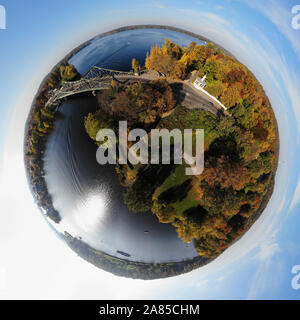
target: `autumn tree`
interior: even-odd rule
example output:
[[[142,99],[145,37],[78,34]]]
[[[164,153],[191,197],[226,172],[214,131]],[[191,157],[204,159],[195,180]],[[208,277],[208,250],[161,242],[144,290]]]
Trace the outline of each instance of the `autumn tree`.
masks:
[[[166,55],[170,55],[171,56],[177,60],[178,60],[181,58],[183,51],[183,49],[177,44],[176,44],[170,40],[169,39],[165,39],[165,43],[162,46],[162,53]]]
[[[60,68],[60,74],[62,81],[71,81],[75,78],[77,77],[78,73],[74,65],[61,65]]]
[[[162,223],[170,223],[175,227],[179,237],[185,241],[193,241],[197,252],[206,258],[215,258],[248,229],[259,214],[262,206],[272,187],[276,161],[276,123],[268,100],[261,86],[249,70],[232,57],[220,52],[213,44],[200,45],[193,41],[188,47],[180,46],[166,38],[164,45],[152,47],[146,58],[145,67],[150,70],[155,70],[172,79],[184,79],[189,72],[196,70],[198,76],[206,75],[206,90],[222,102],[228,109],[226,115],[221,113],[216,116],[199,109],[191,110],[176,105],[172,88],[166,79],[145,83],[139,82],[121,87],[116,90],[103,90],[98,96],[100,107],[112,118],[129,120],[129,126],[143,125],[148,131],[151,127],[183,130],[187,128],[195,129],[204,128],[205,160],[204,170],[201,175],[188,178],[183,174],[185,164],[173,166],[169,172],[163,165],[160,171],[149,171],[150,166],[140,167],[125,165],[116,168],[121,185],[125,187],[124,198],[126,204],[133,212],[152,211]],[[99,115],[88,115],[85,124],[89,135],[93,137],[98,128],[109,120]],[[37,142],[45,130],[49,130],[42,120],[34,134]],[[41,120],[48,119],[48,114],[44,113]],[[169,116],[162,116],[174,108]],[[133,69],[138,70],[135,59]],[[41,117],[41,112],[37,111],[37,117]],[[52,78],[61,77],[56,73]]]
[[[134,57],[132,60],[132,68],[136,74],[137,73],[140,71],[140,65],[138,61],[138,59],[137,61]]]
[[[186,68],[183,62],[181,61],[177,61],[174,66],[174,67],[170,72],[169,76],[173,79],[184,79],[186,76]]]
[[[174,108],[176,101],[173,96],[173,90],[165,79],[158,80],[155,80],[148,83],[136,82],[127,86],[126,88],[120,91],[111,98],[111,93],[107,93],[108,96],[104,102],[106,101],[109,105],[108,109],[118,118],[122,120],[127,120],[131,124],[135,122],[149,124],[154,122],[166,112]]]
[[[219,186],[222,188],[226,188],[231,187],[235,190],[239,190],[243,188],[246,184],[250,182],[251,177],[247,169],[242,164],[231,161],[224,155],[219,156],[221,157],[215,158],[209,158],[206,162],[205,169],[202,175],[202,179],[205,180],[210,187]]]

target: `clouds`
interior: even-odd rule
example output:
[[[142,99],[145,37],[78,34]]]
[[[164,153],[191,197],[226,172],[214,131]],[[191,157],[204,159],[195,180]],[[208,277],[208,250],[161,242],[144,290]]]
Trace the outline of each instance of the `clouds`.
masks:
[[[256,10],[258,10],[274,23],[279,30],[290,42],[299,58],[300,60],[300,49],[299,32],[293,29],[291,24],[293,16],[292,12],[293,4],[275,0],[260,1],[258,0],[247,0],[246,3],[250,6]]]
[[[294,212],[296,208],[300,203],[300,174],[298,175],[297,184],[294,192],[294,196],[292,198],[291,203],[289,209],[289,213]]]
[[[299,155],[295,150],[295,144],[300,144],[299,137],[300,139],[300,82],[297,70],[300,70],[298,61],[294,61],[290,59],[290,49],[281,43],[276,43],[272,37],[266,35],[263,29],[259,29],[253,25],[249,25],[248,32],[244,33],[232,23],[236,20],[230,21],[224,17],[216,16],[216,13],[188,10],[182,11],[187,16],[189,16],[193,19],[201,22],[200,27],[192,27],[194,32],[198,32],[230,50],[237,58],[248,66],[262,84],[270,100],[278,121],[280,136],[280,159],[278,171],[276,179],[276,187],[273,195],[271,209],[265,211],[266,218],[264,222],[260,219],[261,224],[269,225],[268,230],[271,230],[270,226],[274,227],[276,221],[276,217],[283,213],[283,209],[287,207],[291,197],[292,184],[295,178],[295,170],[299,171],[295,166],[296,160]],[[300,202],[300,181],[293,200],[292,210],[295,204]],[[259,231],[264,235],[265,231],[261,227]],[[283,190],[282,185],[290,186]],[[275,32],[274,37],[277,39]],[[290,143],[292,138],[293,144]],[[256,245],[260,244],[255,241]]]
[[[6,214],[1,216],[0,233],[0,250],[1,254],[0,275],[0,299],[143,299],[152,298],[162,290],[166,289],[168,285],[158,281],[153,281],[145,283],[145,281],[120,278],[97,268],[80,258],[58,238],[48,225],[33,202],[25,177],[22,154],[10,152],[5,155],[4,170],[1,175],[0,198],[2,208],[1,212]]]
[[[292,50],[300,57],[300,31],[292,30],[290,7],[285,1],[247,1],[254,10],[258,9],[275,26],[268,35],[263,28],[254,28],[256,20],[245,29],[243,23],[244,11],[235,7],[236,15],[229,15],[233,9],[222,2],[222,8],[214,2],[197,2],[197,7],[189,6],[185,1],[183,9],[181,3],[161,1],[135,6],[127,4],[126,11],[116,5],[104,10],[102,4],[95,8],[91,6],[95,16],[89,16],[89,21],[80,21],[82,30],[78,33],[68,34],[62,28],[62,35],[66,40],[64,47],[56,48],[51,42],[51,47],[57,54],[42,57],[40,64],[35,65],[36,70],[44,65],[43,73],[31,69],[29,74],[37,79],[32,79],[24,89],[25,95],[20,94],[6,149],[6,156],[0,182],[0,197],[2,217],[0,228],[0,248],[1,252],[0,275],[0,296],[4,298],[45,298],[122,299],[155,298],[159,296],[170,298],[177,296],[183,298],[187,292],[193,297],[203,296],[214,287],[225,296],[228,292],[237,292],[243,284],[241,278],[237,284],[233,284],[231,280],[236,271],[246,270],[245,265],[250,264],[252,268],[247,275],[251,279],[248,298],[265,297],[270,291],[278,289],[274,283],[280,280],[282,244],[277,240],[289,202],[291,201],[290,211],[294,211],[300,202],[300,177],[297,173],[299,168],[292,163],[300,154],[295,152],[300,143],[300,100],[299,61],[292,60]],[[150,282],[120,278],[98,269],[81,259],[58,239],[43,219],[34,204],[25,179],[22,150],[24,121],[34,94],[42,77],[58,59],[74,46],[74,39],[79,43],[95,33],[109,30],[113,24],[130,24],[145,21],[184,27],[186,29],[205,36],[226,48],[250,68],[262,83],[270,99],[279,121],[281,140],[281,159],[287,163],[280,163],[273,196],[262,216],[243,237],[212,263],[188,274],[170,279],[150,281]],[[286,38],[292,47],[277,42],[279,30]],[[290,184],[294,180],[298,181],[293,199]],[[104,20],[99,19],[99,12],[105,15]],[[41,36],[39,45],[43,46],[44,42]],[[89,30],[82,28],[88,22]],[[50,48],[49,39],[44,38]],[[67,25],[69,17],[64,17]],[[17,71],[23,73],[25,68]]]
[[[276,240],[276,235],[277,231],[275,231],[270,238],[265,239],[265,242],[262,242],[257,253],[253,258],[257,267],[254,275],[251,281],[250,289],[247,298],[250,299],[255,299],[259,298],[263,296],[267,296],[275,291],[279,286],[283,278],[281,272],[283,262],[277,256],[280,251],[280,247]],[[276,275],[276,281],[274,281],[274,275]]]
[[[219,5],[218,5],[214,8],[217,10],[222,10],[225,8],[223,6]]]
[[[240,21],[241,28],[238,27],[236,19],[225,19],[226,15],[220,16],[215,13],[188,9],[179,9],[184,16],[181,21],[185,21],[189,15],[190,20],[200,22],[198,27],[190,24],[190,28],[195,32],[203,35],[219,44],[230,51],[242,62],[246,64],[262,84],[269,97],[278,120],[282,144],[281,145],[284,154],[289,154],[288,148],[291,147],[286,142],[291,138],[287,136],[296,128],[298,142],[300,145],[300,93],[299,89],[300,85],[299,74],[300,70],[299,61],[291,59],[290,51],[288,47],[284,47],[282,43],[276,43],[270,35],[266,36],[265,31],[255,26],[254,23],[249,25],[246,32],[242,32],[243,25]],[[277,33],[272,33],[275,38],[277,41]],[[294,41],[300,42],[299,38]],[[294,122],[296,119],[296,127]]]
[[[281,250],[280,249],[279,244],[275,241],[277,240],[272,238],[267,241],[269,242],[262,243],[256,257],[259,260],[264,262],[269,265],[272,258],[274,254]]]
[[[163,6],[163,4],[158,2],[154,2],[154,7],[159,9],[163,9],[166,8],[164,4]]]
[[[206,279],[199,281],[194,284],[195,287],[200,287],[201,288],[206,287],[209,281],[207,280],[209,279]]]

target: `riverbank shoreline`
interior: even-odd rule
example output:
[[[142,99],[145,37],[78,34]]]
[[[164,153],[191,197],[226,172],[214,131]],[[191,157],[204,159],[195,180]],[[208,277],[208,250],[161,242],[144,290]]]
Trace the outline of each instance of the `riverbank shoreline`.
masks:
[[[187,259],[179,262],[161,263],[148,263],[132,261],[126,259],[122,259],[105,253],[99,250],[96,250],[81,240],[76,238],[75,238],[66,232],[60,236],[66,241],[67,245],[79,255],[83,259],[97,267],[114,274],[117,276],[121,276],[134,279],[151,280],[166,278],[183,274],[199,268],[211,262],[211,260],[200,256],[191,259]]]
[[[95,37],[101,38],[121,32],[133,30],[138,29],[155,29],[168,30],[188,35],[206,43],[212,43],[216,48],[220,50],[227,55],[234,57],[232,54],[223,47],[216,43],[203,36],[193,32],[188,31],[184,29],[166,25],[144,24],[146,25],[133,25],[121,27],[102,33]]]
[[[70,247],[80,256],[94,265],[117,275],[134,278],[151,279],[157,279],[177,275],[191,271],[204,265],[212,261],[200,256],[183,262],[154,264],[138,262],[138,263],[112,256],[92,248],[87,244],[75,238],[69,238],[67,242]],[[53,206],[51,195],[49,194],[44,177],[44,170],[43,157],[46,143],[51,133],[51,127],[46,130],[46,134],[40,139],[41,143],[38,153],[29,155],[32,136],[32,127],[34,115],[34,109],[39,101],[40,96],[54,71],[61,65],[68,62],[71,57],[90,44],[92,40],[90,40],[73,50],[46,75],[35,96],[25,125],[24,146],[24,160],[26,173],[30,188],[38,207],[42,208],[43,213],[57,223],[61,220],[58,213]],[[136,25],[132,26],[118,28],[111,31],[100,34],[98,37],[102,38],[116,33],[138,29],[161,29],[174,31],[186,34],[195,37],[202,41],[213,43],[205,38],[188,31],[173,27],[154,25]],[[274,174],[267,193],[249,226],[249,228],[264,210],[272,195],[275,182],[275,174],[278,166],[279,144],[279,138],[277,122],[272,108],[271,108],[276,126],[276,146],[275,151],[276,164],[274,164]],[[61,101],[57,101],[53,115],[53,123],[55,121]],[[233,56],[223,48],[215,44],[214,45],[219,49],[228,55]],[[44,94],[43,98],[47,97],[48,91]]]

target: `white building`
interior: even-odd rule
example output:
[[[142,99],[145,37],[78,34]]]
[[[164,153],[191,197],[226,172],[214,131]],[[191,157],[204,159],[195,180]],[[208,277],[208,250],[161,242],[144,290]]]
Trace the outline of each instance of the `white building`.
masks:
[[[203,88],[206,86],[206,81],[205,83],[206,75],[204,75],[204,77],[202,79],[198,77],[194,82],[194,87],[198,89]]]
[[[202,79],[198,77],[194,82],[193,84],[196,89],[201,90],[204,94],[208,96],[210,100],[213,100],[215,102],[225,110],[227,110],[227,109],[218,99],[207,92],[204,88],[206,85],[205,78],[206,80],[206,75],[204,75],[204,77]]]

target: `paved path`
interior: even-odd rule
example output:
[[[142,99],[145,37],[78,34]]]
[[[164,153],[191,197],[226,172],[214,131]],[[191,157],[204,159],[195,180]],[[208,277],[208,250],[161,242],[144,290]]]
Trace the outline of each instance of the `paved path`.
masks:
[[[168,81],[172,87],[176,100],[183,106],[189,109],[201,109],[211,113],[215,115],[226,113],[222,107],[212,99],[201,91],[195,88],[192,82],[192,78],[191,76],[188,80],[184,80]],[[156,80],[160,78],[160,76],[158,72],[150,70],[139,76],[140,77],[134,76],[130,77],[126,76],[121,76],[116,79],[121,81],[119,82],[129,83],[137,81],[137,79],[143,81],[147,81]]]
[[[189,109],[201,109],[211,113],[215,115],[219,115],[217,114],[223,111],[217,104],[210,101],[206,95],[201,92],[198,92],[198,90],[184,81],[176,82],[171,83],[175,94],[175,98],[179,101],[180,105],[184,106]]]
[[[71,95],[89,91],[97,91],[110,88],[111,79],[114,79],[123,84],[127,84],[139,81],[146,82],[154,80],[158,80],[161,76],[157,71],[151,70],[147,70],[138,74],[122,74],[110,76],[105,75],[100,78],[94,77],[89,79],[88,77],[74,82],[65,82],[59,90],[54,90],[52,95],[46,104],[59,104],[59,100],[63,98]],[[169,81],[174,93],[175,99],[183,106],[189,109],[202,109],[215,115],[222,114],[228,114],[217,102],[202,91],[195,88],[192,81],[195,75],[194,71],[188,80],[183,80]]]

